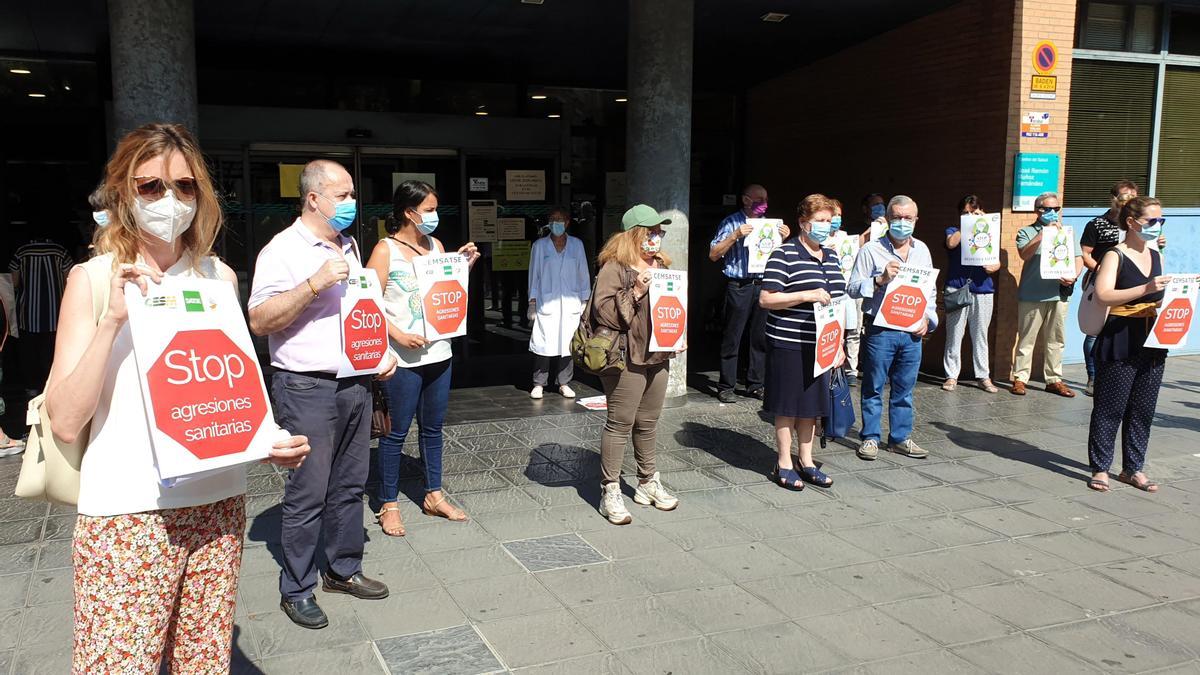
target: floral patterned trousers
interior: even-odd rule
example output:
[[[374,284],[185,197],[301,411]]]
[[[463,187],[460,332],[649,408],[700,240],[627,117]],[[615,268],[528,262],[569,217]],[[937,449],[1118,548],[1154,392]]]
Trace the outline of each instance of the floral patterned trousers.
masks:
[[[226,673],[229,669],[237,587],[245,525],[244,497],[239,496],[206,505],[105,517],[79,516],[74,533],[73,554],[75,581],[73,672],[78,673],[158,673],[164,654],[172,673]]]

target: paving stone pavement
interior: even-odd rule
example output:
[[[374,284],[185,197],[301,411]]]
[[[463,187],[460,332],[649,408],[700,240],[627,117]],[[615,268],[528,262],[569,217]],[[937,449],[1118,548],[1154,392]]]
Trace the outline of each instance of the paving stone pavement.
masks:
[[[1200,672],[1200,358],[1173,358],[1160,397],[1147,470],[1163,487],[1153,496],[1116,484],[1110,494],[1085,489],[1088,397],[1067,400],[1033,389],[1023,398],[964,387],[948,394],[930,382],[917,388],[915,439],[931,452],[926,461],[883,453],[875,463],[858,461],[849,446],[836,444],[815,454],[836,481],[832,489],[788,492],[769,482],[773,432],[751,400],[723,406],[697,393],[687,406],[663,412],[657,462],[681,506],[670,514],[631,504],[634,524],[615,528],[598,516],[598,442],[604,415],[582,412],[447,427],[447,490],[473,517],[466,525],[425,517],[411,500],[401,504],[409,535],[399,540],[384,536],[364,508],[365,572],[391,584],[391,597],[370,603],[318,592],[331,624],[320,632],[295,628],[278,609],[276,585],[282,474],[261,465],[251,470],[248,522],[234,646],[234,673],[800,673],[961,673]],[[71,624],[70,539],[74,517],[69,509],[5,498],[0,512],[0,673],[60,673],[69,671]],[[0,459],[0,488],[12,494],[20,458]],[[407,466],[406,493],[420,494],[415,461]]]

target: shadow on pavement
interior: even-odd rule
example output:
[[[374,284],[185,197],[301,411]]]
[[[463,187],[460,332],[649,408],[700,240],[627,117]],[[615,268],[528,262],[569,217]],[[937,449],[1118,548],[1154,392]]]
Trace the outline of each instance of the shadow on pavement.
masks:
[[[983,432],[967,431],[946,422],[931,422],[932,426],[945,433],[947,439],[956,445],[965,449],[991,453],[995,455],[1018,460],[1067,477],[1085,481],[1091,478],[1089,466],[1080,462],[1055,453],[1009,437]]]

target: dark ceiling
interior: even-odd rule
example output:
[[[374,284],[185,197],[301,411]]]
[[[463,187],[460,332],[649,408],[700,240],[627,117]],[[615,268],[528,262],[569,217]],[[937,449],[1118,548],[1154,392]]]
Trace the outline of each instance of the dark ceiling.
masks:
[[[519,0],[195,0],[198,59],[202,67],[335,71],[386,72],[401,78],[508,82],[622,89],[625,79],[627,3],[622,0],[545,0],[543,5],[522,4]],[[899,25],[953,4],[955,0],[696,0],[695,72],[697,88],[736,90],[835,52]],[[54,57],[68,56],[105,62],[109,36],[105,0],[3,0],[0,4],[0,56]],[[783,23],[765,23],[759,18],[768,11],[791,14]]]

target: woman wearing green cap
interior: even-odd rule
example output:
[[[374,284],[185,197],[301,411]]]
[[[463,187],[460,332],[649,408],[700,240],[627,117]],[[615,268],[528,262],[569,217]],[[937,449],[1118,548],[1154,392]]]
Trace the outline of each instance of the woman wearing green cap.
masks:
[[[607,419],[601,445],[602,494],[599,510],[612,524],[623,525],[633,521],[621,494],[620,475],[626,442],[632,432],[639,480],[634,496],[634,502],[667,511],[677,508],[678,500],[664,489],[655,466],[655,449],[657,425],[667,389],[670,352],[649,352],[651,330],[648,292],[651,268],[667,268],[671,261],[661,250],[664,226],[672,221],[648,206],[640,204],[628,210],[622,218],[623,231],[611,236],[597,258],[601,268],[597,277],[592,309],[592,319],[599,326],[618,332],[625,351],[625,369],[615,374],[605,374],[600,377],[607,400]]]

